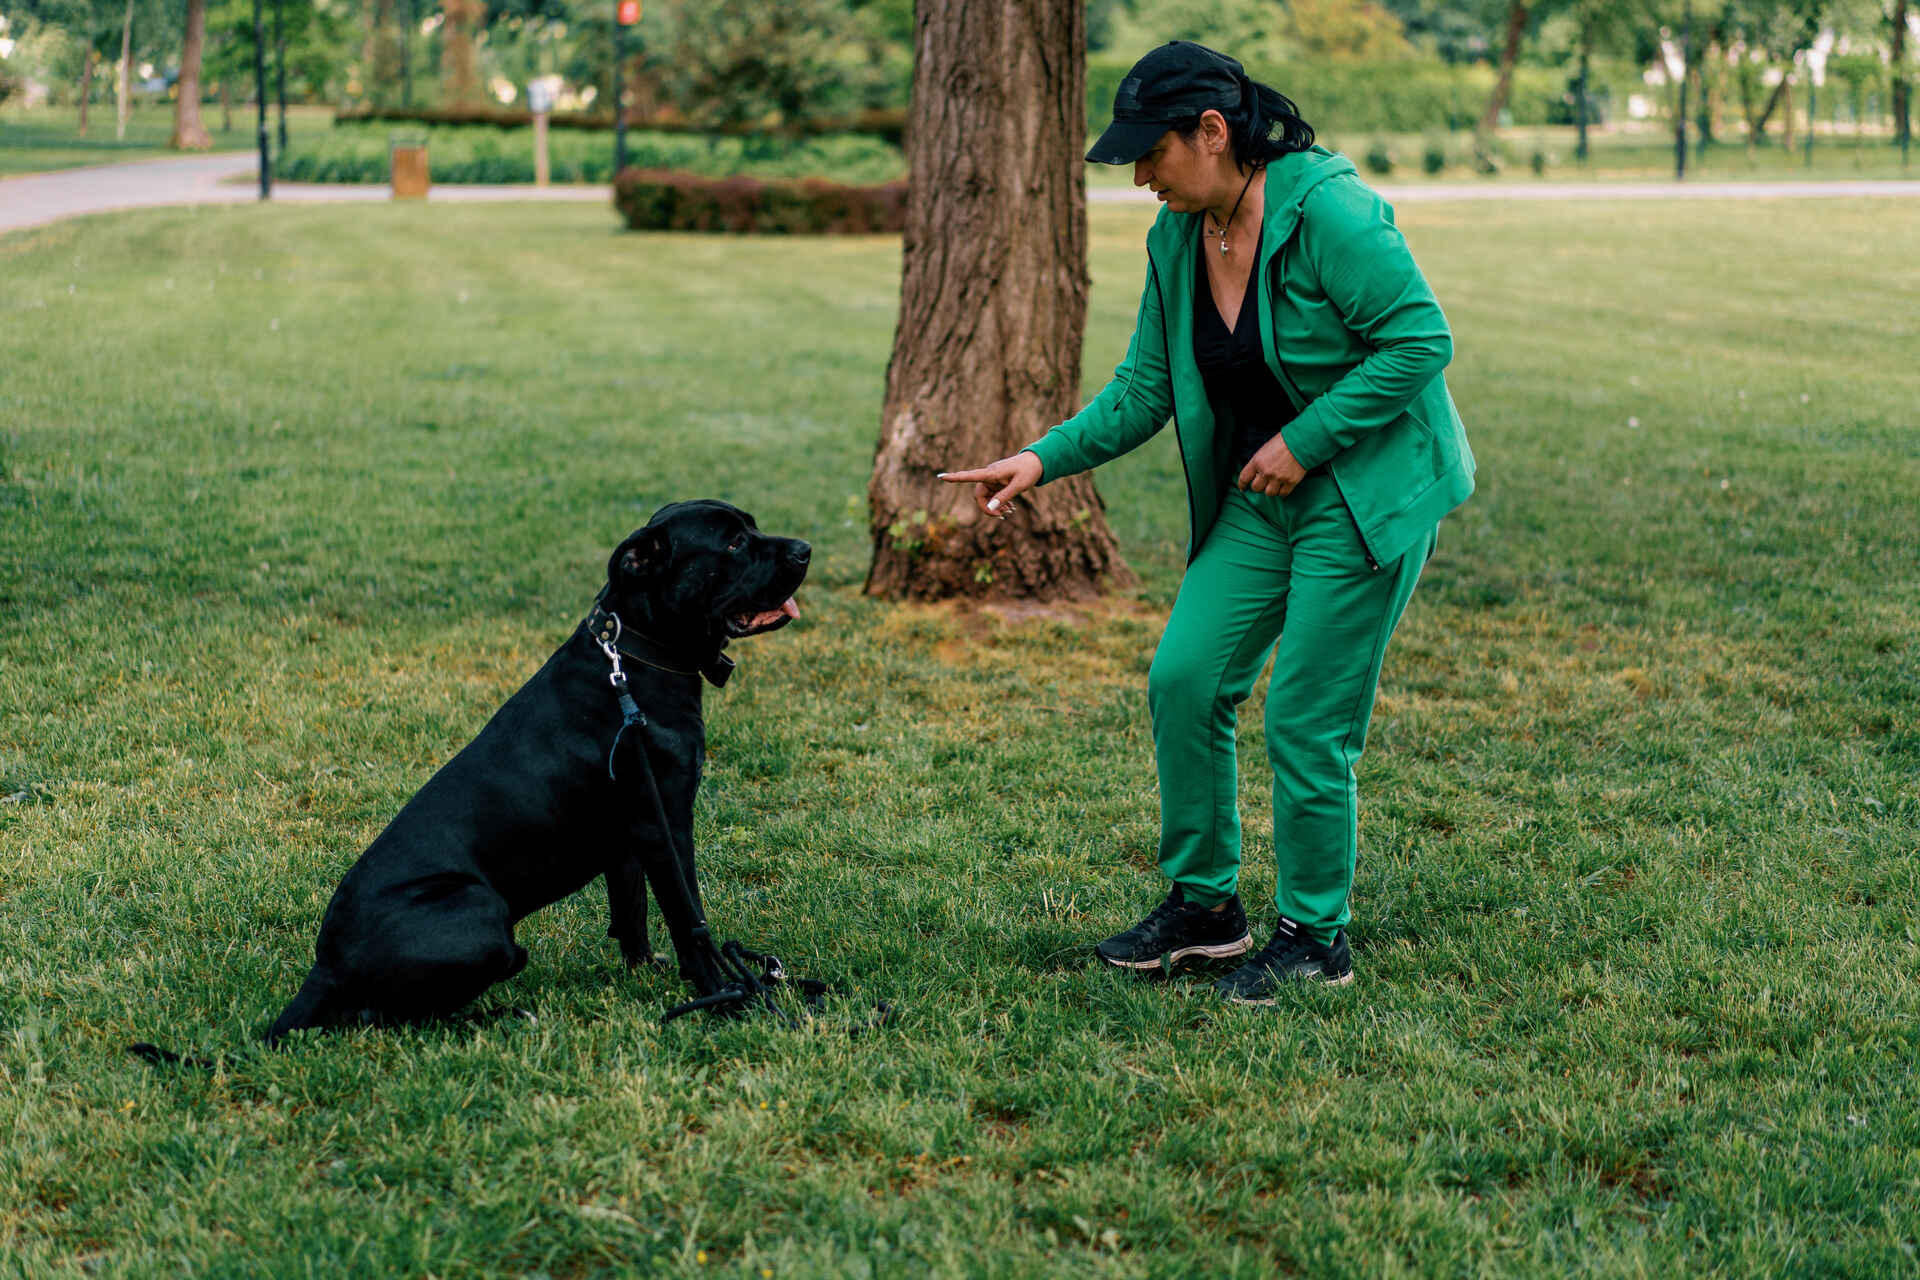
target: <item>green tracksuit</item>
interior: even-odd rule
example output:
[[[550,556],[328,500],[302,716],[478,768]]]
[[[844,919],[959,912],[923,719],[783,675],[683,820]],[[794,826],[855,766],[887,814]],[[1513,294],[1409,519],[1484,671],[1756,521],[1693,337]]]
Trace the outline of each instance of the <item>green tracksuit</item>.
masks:
[[[1266,361],[1298,412],[1281,433],[1309,477],[1284,499],[1241,493],[1228,473],[1232,430],[1214,414],[1192,349],[1197,215],[1163,210],[1148,237],[1147,279],[1130,348],[1111,381],[1080,413],[1028,447],[1043,463],[1043,483],[1091,468],[1133,449],[1173,420],[1187,483],[1191,525],[1189,567],[1148,681],[1162,797],[1161,868],[1195,900],[1211,903],[1234,891],[1240,859],[1234,756],[1235,705],[1246,697],[1270,648],[1277,654],[1266,707],[1267,746],[1273,767],[1278,911],[1325,941],[1345,922],[1355,853],[1354,765],[1362,752],[1384,648],[1434,544],[1436,524],[1471,493],[1474,460],[1441,372],[1453,353],[1447,322],[1385,206],[1344,159],[1317,147],[1273,161],[1266,170],[1264,228],[1254,286]]]

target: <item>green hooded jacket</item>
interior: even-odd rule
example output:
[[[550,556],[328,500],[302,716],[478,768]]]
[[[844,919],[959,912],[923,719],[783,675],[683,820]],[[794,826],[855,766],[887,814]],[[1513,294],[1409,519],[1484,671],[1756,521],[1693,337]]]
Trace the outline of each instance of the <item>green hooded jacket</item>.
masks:
[[[1373,567],[1393,563],[1472,492],[1475,463],[1441,372],[1453,355],[1449,325],[1384,202],[1359,179],[1351,162],[1318,146],[1274,160],[1266,167],[1264,228],[1258,261],[1261,339],[1267,363],[1297,412],[1281,432],[1297,461],[1308,470],[1326,464],[1351,512]],[[1043,462],[1043,483],[1096,467],[1139,446],[1173,420],[1187,483],[1191,523],[1189,561],[1205,541],[1227,486],[1232,424],[1217,421],[1192,349],[1200,215],[1162,210],[1147,238],[1148,274],[1129,351],[1106,387],[1080,412],[1027,447]]]

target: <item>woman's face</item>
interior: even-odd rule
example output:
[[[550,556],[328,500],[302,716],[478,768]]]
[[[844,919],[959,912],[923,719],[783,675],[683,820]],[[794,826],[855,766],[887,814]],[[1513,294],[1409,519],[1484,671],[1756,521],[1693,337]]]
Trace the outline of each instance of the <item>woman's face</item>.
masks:
[[[1221,153],[1226,140],[1223,120],[1217,128],[1208,128],[1220,117],[1209,111],[1191,141],[1172,130],[1165,132],[1155,146],[1134,163],[1133,183],[1137,186],[1149,186],[1175,213],[1194,213],[1218,201],[1218,189],[1230,164]]]
[[[1150,187],[1174,213],[1195,213],[1206,206],[1206,194],[1212,190],[1212,158],[1200,150],[1200,134],[1195,134],[1192,143],[1169,128],[1147,154],[1133,162],[1133,185]]]

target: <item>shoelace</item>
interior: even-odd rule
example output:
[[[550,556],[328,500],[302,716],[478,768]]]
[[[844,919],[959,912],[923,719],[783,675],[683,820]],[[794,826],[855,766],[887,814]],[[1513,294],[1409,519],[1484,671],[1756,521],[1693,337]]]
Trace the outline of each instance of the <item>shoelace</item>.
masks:
[[[1250,959],[1252,963],[1265,966],[1277,961],[1288,954],[1306,946],[1306,939],[1297,931],[1288,931],[1283,925],[1266,945]]]

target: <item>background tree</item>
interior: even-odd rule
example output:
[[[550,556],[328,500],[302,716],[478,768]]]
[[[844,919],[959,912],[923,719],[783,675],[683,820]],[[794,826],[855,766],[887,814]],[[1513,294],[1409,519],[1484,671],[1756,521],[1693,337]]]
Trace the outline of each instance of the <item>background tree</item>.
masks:
[[[1766,143],[1766,127],[1777,109],[1781,110],[1784,144],[1793,146],[1791,99],[1796,62],[1818,37],[1828,0],[1730,0],[1726,15],[1727,30],[1761,55],[1763,68],[1769,64],[1781,71],[1780,78],[1757,116],[1749,116],[1749,140],[1756,145]]]
[[[168,146],[174,149],[204,150],[211,148],[213,140],[201,121],[200,112],[202,93],[201,83],[202,55],[206,29],[205,0],[186,0],[185,27],[177,87],[175,120]]]
[[[1493,59],[1509,12],[1508,0],[1382,0],[1383,5],[1399,19],[1408,38],[1419,49],[1430,52],[1449,64]]]
[[[486,0],[442,0],[442,94],[447,102],[464,105],[479,102],[483,96],[476,46],[477,36],[486,19]]]
[[[1295,58],[1315,61],[1322,60],[1387,62],[1405,60],[1415,55],[1400,19],[1383,6],[1368,0],[1290,0],[1281,32]]]
[[[843,115],[860,105],[854,85],[863,66],[846,55],[862,46],[862,27],[844,0],[711,0],[679,10],[672,28],[652,37],[656,46],[666,45],[665,88],[669,97],[696,123],[718,126],[757,124],[795,125],[813,119]]]
[[[1527,30],[1531,0],[1509,0],[1500,49],[1496,82],[1476,131],[1476,151],[1483,165],[1490,165],[1492,136],[1510,95],[1514,69],[1522,40]]]
[[[1573,116],[1576,129],[1575,159],[1584,162],[1590,155],[1589,129],[1595,118],[1591,78],[1592,60],[1596,54],[1632,50],[1636,5],[1618,0],[1561,0],[1553,5],[1542,5],[1543,12],[1550,11],[1571,27],[1571,43],[1577,69],[1573,83]]]
[[[361,57],[362,91],[360,96],[365,102],[387,106],[397,101],[404,76],[400,23],[394,0],[363,0],[362,13],[364,28]]]
[[[981,464],[1006,455],[1076,409],[1088,282],[1083,149],[1085,9],[1082,0],[921,0],[916,12],[914,77],[907,136],[910,179],[900,316],[887,375],[881,429],[869,491],[873,556],[866,589],[879,597],[924,599],[967,596],[1081,598],[1130,581],[1089,476],[1075,476],[1029,493],[1007,526],[978,514],[968,492],[935,479],[937,471]]]

